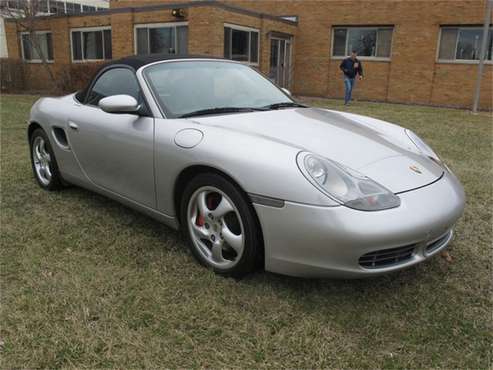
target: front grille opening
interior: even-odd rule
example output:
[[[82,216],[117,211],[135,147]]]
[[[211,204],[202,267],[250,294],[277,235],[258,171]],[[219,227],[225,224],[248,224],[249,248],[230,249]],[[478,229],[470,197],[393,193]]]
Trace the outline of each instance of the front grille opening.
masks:
[[[450,231],[443,236],[439,239],[426,246],[425,252],[428,254],[433,252],[442,247],[443,243],[447,240],[450,235]]]
[[[416,245],[415,244],[396,248],[380,250],[365,254],[359,258],[359,263],[363,268],[371,269],[382,268],[400,264],[405,262],[411,259],[414,253]]]

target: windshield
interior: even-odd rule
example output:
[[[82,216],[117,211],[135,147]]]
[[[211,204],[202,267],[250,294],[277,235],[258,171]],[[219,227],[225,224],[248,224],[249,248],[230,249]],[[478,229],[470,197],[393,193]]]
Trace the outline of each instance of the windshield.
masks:
[[[168,118],[175,118],[183,116],[193,116],[195,112],[211,110],[210,114],[223,112],[228,113],[239,112],[251,110],[264,110],[274,104],[293,104],[292,100],[276,86],[260,74],[249,67],[241,64],[221,61],[178,61],[176,62],[167,62],[149,66],[144,70],[144,74],[162,109]]]

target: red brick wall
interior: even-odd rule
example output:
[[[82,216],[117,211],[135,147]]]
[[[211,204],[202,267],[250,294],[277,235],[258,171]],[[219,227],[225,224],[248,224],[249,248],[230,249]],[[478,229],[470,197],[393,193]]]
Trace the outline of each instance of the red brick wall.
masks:
[[[94,72],[93,63],[72,63],[71,56],[70,29],[75,28],[102,26],[112,26],[112,38],[113,58],[118,58],[134,54],[134,28],[135,24],[156,23],[164,23],[180,21],[187,21],[189,25],[189,54],[195,54],[217,56],[223,56],[224,23],[231,23],[259,29],[261,38],[265,39],[270,31],[282,32],[296,34],[296,26],[273,20],[268,20],[246,14],[242,14],[211,6],[202,6],[187,9],[186,19],[178,20],[171,15],[171,9],[163,9],[146,12],[137,12],[131,11],[102,15],[63,17],[53,17],[40,19],[37,23],[37,30],[52,30],[54,61],[49,67],[57,77],[57,82],[69,86],[71,75],[83,76],[90,75]],[[26,89],[38,90],[51,89],[53,85],[44,65],[33,63],[24,63]],[[18,36],[20,29],[12,22],[7,22],[7,34],[9,54],[14,58],[21,58],[20,43]],[[260,69],[267,72],[269,68],[270,48],[268,42],[261,42]],[[78,88],[81,84],[81,78],[77,78],[74,84]]]
[[[365,81],[359,82],[355,94],[357,98],[398,102],[432,104],[471,107],[477,68],[476,64],[445,64],[436,62],[436,55],[440,25],[448,24],[481,25],[484,18],[486,0],[363,0],[223,0],[227,3],[276,15],[299,15],[299,25],[296,41],[294,93],[334,97],[341,97],[343,93],[343,84],[338,68],[339,60],[331,59],[331,30],[334,25],[394,25],[391,62],[364,61],[366,76]],[[482,82],[481,105],[483,109],[493,109],[493,65],[486,66]],[[136,0],[111,0],[111,7],[135,6]],[[153,3],[178,2],[175,0],[138,0],[139,6]]]
[[[331,30],[334,25],[394,25],[391,62],[364,61],[366,79],[358,84],[355,96],[364,99],[470,107],[472,102],[477,65],[472,64],[444,64],[436,62],[436,55],[440,25],[451,24],[483,24],[486,0],[328,0],[324,1],[304,0],[227,0],[228,3],[278,15],[299,15],[299,21],[296,54],[296,74],[295,93],[333,97],[342,97],[343,85],[338,67],[339,61],[331,58]],[[481,104],[482,109],[493,109],[493,66],[488,64],[482,81]],[[123,1],[113,0],[112,5],[122,5]]]

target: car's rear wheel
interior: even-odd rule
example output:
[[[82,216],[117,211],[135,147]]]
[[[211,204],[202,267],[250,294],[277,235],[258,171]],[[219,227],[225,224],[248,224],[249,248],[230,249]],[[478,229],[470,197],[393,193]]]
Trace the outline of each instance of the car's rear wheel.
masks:
[[[39,129],[34,130],[30,138],[30,148],[32,168],[35,177],[39,185],[44,189],[52,191],[62,188],[62,179],[59,172],[55,157],[48,138],[46,134],[43,130],[38,128]]]
[[[189,243],[192,252],[199,262],[212,269],[219,274],[235,277],[240,277],[254,270],[261,253],[261,241],[258,224],[253,208],[239,188],[218,174],[201,174],[194,178],[186,187],[183,194],[181,205],[181,223]]]

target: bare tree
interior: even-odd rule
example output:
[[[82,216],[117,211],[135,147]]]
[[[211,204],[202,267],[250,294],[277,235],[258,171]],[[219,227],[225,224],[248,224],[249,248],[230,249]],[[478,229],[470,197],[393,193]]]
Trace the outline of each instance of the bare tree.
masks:
[[[64,87],[58,81],[48,60],[48,56],[43,49],[42,44],[42,40],[40,36],[37,32],[37,25],[40,15],[47,12],[47,9],[43,9],[43,4],[46,4],[46,1],[40,0],[0,0],[0,10],[4,15],[7,18],[15,20],[19,31],[22,32],[27,33],[29,37],[23,41],[28,42],[31,48],[39,58],[53,84],[54,89],[61,91]]]

